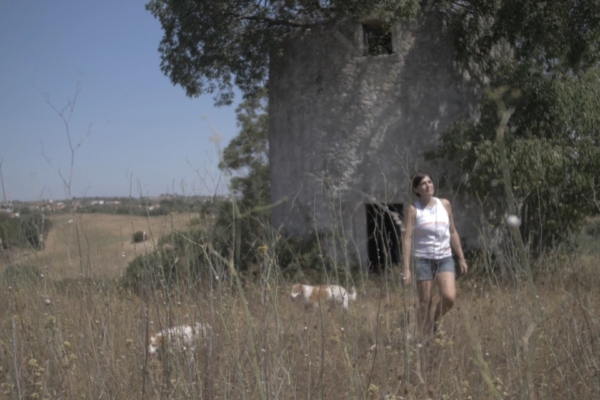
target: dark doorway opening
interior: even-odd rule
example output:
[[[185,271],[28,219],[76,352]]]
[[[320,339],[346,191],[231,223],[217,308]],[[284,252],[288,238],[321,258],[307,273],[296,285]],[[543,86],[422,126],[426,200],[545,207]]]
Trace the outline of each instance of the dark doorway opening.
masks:
[[[369,267],[370,271],[378,273],[383,271],[392,265],[397,265],[401,263],[401,255],[402,251],[401,238],[401,226],[397,221],[403,221],[403,204],[366,204],[368,247]]]

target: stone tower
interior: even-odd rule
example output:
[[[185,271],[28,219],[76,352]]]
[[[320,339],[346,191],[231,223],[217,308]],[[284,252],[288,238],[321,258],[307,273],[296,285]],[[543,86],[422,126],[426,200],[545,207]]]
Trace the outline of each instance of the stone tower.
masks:
[[[360,261],[363,266],[372,265],[387,256],[389,261],[398,262],[399,256],[398,234],[387,211],[396,211],[401,215],[405,203],[411,202],[410,177],[418,168],[430,171],[435,177],[441,175],[423,160],[423,152],[432,148],[443,131],[457,118],[470,117],[474,103],[473,90],[456,66],[450,35],[436,17],[429,17],[421,21],[398,25],[387,33],[377,20],[356,21],[295,32],[285,41],[283,54],[272,56],[269,80],[269,133],[271,176],[271,197],[274,202],[286,197],[288,201],[272,210],[273,225],[292,235],[309,235],[317,232],[335,240],[336,251]],[[462,209],[459,199],[452,199],[460,236],[470,236],[464,226],[472,226],[471,222],[459,217]],[[441,196],[450,198],[450,194],[441,192]]]

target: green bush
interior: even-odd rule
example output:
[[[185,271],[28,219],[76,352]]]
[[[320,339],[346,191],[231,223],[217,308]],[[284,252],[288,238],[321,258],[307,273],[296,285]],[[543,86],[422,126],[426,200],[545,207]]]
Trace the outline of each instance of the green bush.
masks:
[[[196,280],[210,270],[210,263],[223,267],[215,258],[207,253],[208,243],[224,257],[229,258],[231,254],[231,230],[232,226],[227,218],[215,220],[215,226],[207,232],[205,228],[198,228],[180,232],[174,231],[160,239],[157,245],[159,250],[149,254],[137,257],[129,264],[123,277],[123,286],[128,287],[138,287],[142,285],[155,289],[165,284],[170,284],[176,281],[187,280]],[[162,201],[159,210],[166,212],[168,208],[177,202]],[[227,208],[227,205],[220,204],[214,209]],[[218,214],[229,215],[224,212]]]
[[[145,241],[145,233],[141,231],[137,231],[132,235],[132,239],[134,243],[139,243]]]
[[[41,274],[37,266],[29,264],[19,264],[15,265],[10,265],[4,270],[3,274],[3,278],[6,282],[11,284],[20,283],[27,283],[36,282],[40,280]]]
[[[159,241],[158,246],[159,250],[138,257],[131,261],[127,268],[123,277],[123,283],[124,287],[136,288],[142,285],[154,289],[180,281],[189,281],[196,280],[203,274],[207,273],[209,269],[209,263],[205,251],[206,235],[201,229],[188,232],[173,232]]]
[[[19,212],[21,216],[27,215],[31,215],[33,213],[31,209],[28,207],[24,206],[19,209]]]
[[[261,245],[268,245],[274,241],[271,229],[270,218],[270,209],[266,209],[258,212],[251,212],[238,201],[237,206],[239,207],[241,218],[237,220],[237,225],[233,217],[233,209],[234,205],[230,200],[219,202],[204,209],[208,218],[215,216],[215,223],[208,235],[208,240],[218,252],[225,256],[229,257],[234,251],[234,240],[238,240],[239,263],[236,267],[240,270],[246,270],[252,265],[262,261],[262,257],[258,249]],[[240,234],[236,239],[233,236],[234,232]]]
[[[40,248],[42,245],[43,239],[47,234],[51,227],[51,221],[47,219],[43,218],[42,214],[38,213],[21,216],[21,229],[23,232],[27,242],[35,248]]]
[[[0,216],[0,236],[4,247],[22,247],[31,246],[37,249],[41,248],[43,243],[43,239],[49,231],[52,225],[51,221],[44,218],[41,213],[30,213],[17,218],[10,218],[6,215]]]
[[[22,233],[19,219],[15,218],[13,219],[9,219],[3,220],[0,224],[0,237],[2,240],[4,248],[5,247],[21,246],[25,244],[25,240]]]
[[[321,275],[332,271],[335,267],[332,259],[322,252],[321,247],[317,238],[313,236],[306,238],[296,236],[292,236],[277,243],[274,250],[278,265],[280,265],[283,273],[286,277],[291,278],[299,275],[303,275],[309,279],[318,280],[325,278]]]
[[[586,234],[595,238],[600,236],[600,222],[593,222],[591,223],[585,227],[585,232]]]
[[[122,279],[124,286],[134,288],[143,283],[145,286],[154,287],[161,281],[162,276],[161,271],[166,266],[157,252],[154,252],[149,254],[139,256],[130,262]]]

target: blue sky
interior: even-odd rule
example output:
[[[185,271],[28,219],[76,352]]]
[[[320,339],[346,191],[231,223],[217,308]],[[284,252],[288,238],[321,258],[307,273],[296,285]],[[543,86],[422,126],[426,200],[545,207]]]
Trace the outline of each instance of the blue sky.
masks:
[[[222,148],[237,134],[235,106],[214,108],[211,94],[193,99],[186,97],[183,88],[176,86],[160,71],[158,46],[163,34],[159,22],[145,9],[143,0],[89,2],[72,0],[54,1],[4,0],[0,3],[0,152],[6,194],[12,200],[65,199],[65,189],[58,171],[68,178],[71,156],[64,123],[46,102],[44,95],[60,110],[75,97],[77,81],[81,88],[69,126],[74,146],[83,139],[82,146],[76,149],[71,191],[73,197],[118,196],[156,196],[163,193],[208,194],[215,191],[219,178],[218,147]],[[216,131],[222,138],[220,145],[211,140]],[[222,178],[218,191],[225,191]],[[242,97],[237,93],[236,102]]]

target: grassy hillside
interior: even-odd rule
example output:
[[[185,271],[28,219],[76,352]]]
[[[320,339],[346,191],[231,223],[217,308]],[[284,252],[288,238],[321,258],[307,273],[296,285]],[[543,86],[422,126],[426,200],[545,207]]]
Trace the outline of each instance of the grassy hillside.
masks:
[[[22,264],[28,260],[41,267],[39,271],[43,271],[52,279],[77,278],[82,272],[88,277],[113,279],[121,276],[128,263],[137,256],[153,249],[156,242],[164,235],[174,230],[186,230],[190,228],[190,220],[197,218],[198,214],[182,213],[176,213],[164,216],[145,217],[109,214],[92,214],[62,215],[49,217],[53,224],[45,243],[44,249],[39,251],[28,249],[13,249],[0,260],[0,269],[9,264]],[[133,243],[132,236],[135,231],[146,231],[147,241],[140,243]]]

